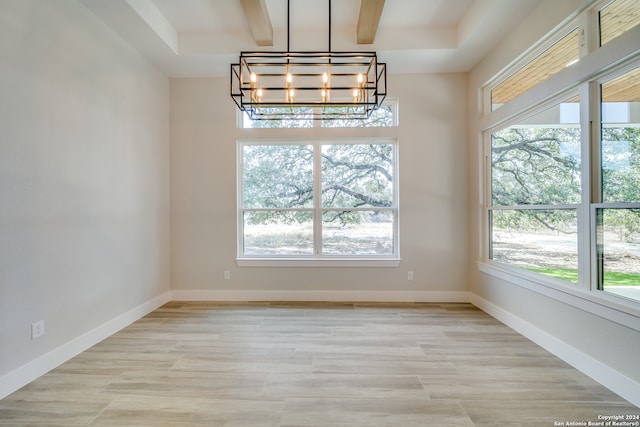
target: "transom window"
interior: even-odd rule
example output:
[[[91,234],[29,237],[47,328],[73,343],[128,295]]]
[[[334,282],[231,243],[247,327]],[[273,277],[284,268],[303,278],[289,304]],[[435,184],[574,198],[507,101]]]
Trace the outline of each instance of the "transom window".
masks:
[[[579,60],[579,36],[581,29],[575,28],[557,41],[493,88],[490,92],[491,111],[493,111],[530,89],[536,85],[575,63]]]
[[[283,120],[260,120],[254,121],[249,118],[248,114],[240,112],[242,118],[241,123],[241,128],[310,128],[315,127],[338,128],[373,127],[389,127],[397,125],[397,101],[390,99],[386,99],[380,107],[372,112],[371,116],[367,119],[356,119],[350,118],[326,120],[312,120],[311,115],[313,107],[278,107],[273,109],[294,109],[299,115],[293,119]],[[338,113],[342,107],[325,107],[336,111]]]
[[[606,44],[640,24],[640,0],[602,0],[592,2],[596,5],[582,13],[581,17],[572,19],[564,25],[562,29],[550,35],[538,45],[533,47],[511,66],[483,87],[483,114],[494,111],[526,92],[543,81],[576,63],[584,56],[598,47]],[[592,13],[597,17],[597,24],[587,24],[590,20],[585,17]],[[593,38],[599,42],[597,47],[594,42],[589,44],[590,34],[597,34]]]
[[[321,141],[239,142],[239,214],[238,259],[244,259],[383,259],[398,258],[398,226],[396,168],[396,142],[392,140]]]
[[[600,45],[604,45],[620,35],[640,24],[640,2],[637,0],[616,0],[610,2],[598,12],[600,33]]]

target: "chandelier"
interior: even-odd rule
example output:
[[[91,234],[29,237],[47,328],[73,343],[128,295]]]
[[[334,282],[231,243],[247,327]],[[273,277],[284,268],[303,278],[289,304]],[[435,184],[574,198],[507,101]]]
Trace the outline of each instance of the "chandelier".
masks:
[[[329,23],[328,52],[310,51],[290,51],[290,0],[287,1],[287,51],[240,52],[239,63],[231,64],[231,96],[240,110],[246,112],[251,120],[297,120],[366,119],[381,105],[386,95],[386,64],[378,62],[376,52],[332,52],[331,47],[331,0],[329,0]]]

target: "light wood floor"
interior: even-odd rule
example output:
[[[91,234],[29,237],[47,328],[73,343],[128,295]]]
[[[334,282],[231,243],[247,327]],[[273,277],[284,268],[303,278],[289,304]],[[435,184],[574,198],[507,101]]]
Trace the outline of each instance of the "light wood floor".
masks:
[[[319,304],[265,303],[225,304],[171,302],[11,395],[0,401],[0,425],[23,426],[62,426],[79,425],[114,426],[426,426],[553,426],[555,422],[598,421],[598,415],[640,414],[640,410],[486,314],[468,304]]]

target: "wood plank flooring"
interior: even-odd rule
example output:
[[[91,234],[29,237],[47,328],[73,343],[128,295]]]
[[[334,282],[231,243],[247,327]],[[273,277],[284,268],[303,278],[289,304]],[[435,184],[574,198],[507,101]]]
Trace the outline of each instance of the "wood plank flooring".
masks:
[[[640,414],[640,409],[621,398],[470,304],[250,303],[171,302],[0,401],[0,425],[33,426],[333,426],[554,426],[554,422],[598,421],[598,415]]]

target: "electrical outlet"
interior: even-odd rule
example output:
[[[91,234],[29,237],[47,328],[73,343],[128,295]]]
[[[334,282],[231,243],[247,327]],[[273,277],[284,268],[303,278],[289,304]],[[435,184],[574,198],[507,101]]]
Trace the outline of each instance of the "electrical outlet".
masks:
[[[44,320],[40,320],[31,324],[31,339],[33,340],[40,337],[45,334],[45,325]]]
[[[408,276],[407,276],[409,281],[415,280],[414,279],[414,272],[412,271],[408,271]]]
[[[225,280],[229,280],[231,279],[231,275],[230,271],[224,271],[224,278]]]

